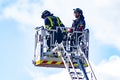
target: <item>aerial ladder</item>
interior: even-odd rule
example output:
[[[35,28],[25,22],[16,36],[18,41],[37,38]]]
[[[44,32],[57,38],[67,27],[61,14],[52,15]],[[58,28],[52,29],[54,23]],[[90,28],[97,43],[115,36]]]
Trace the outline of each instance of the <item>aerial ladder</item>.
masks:
[[[91,65],[90,64],[88,57],[89,49],[89,31],[90,30],[86,29],[83,31],[74,31],[74,28],[72,34],[70,31],[69,33],[69,28],[57,27],[58,28],[62,31],[63,29],[67,30],[66,40],[65,41],[61,41],[61,43],[58,43],[56,39],[56,41],[54,41],[54,34],[56,34],[58,29],[54,30],[50,30],[53,34],[49,34],[48,30],[42,26],[40,27],[36,27],[35,42],[35,49],[33,63],[36,66],[41,67],[45,67],[62,68],[66,68],[67,71],[70,76],[71,80],[97,80],[97,79]],[[47,37],[49,37],[51,41],[50,40],[51,49],[50,47],[50,52],[47,52]]]

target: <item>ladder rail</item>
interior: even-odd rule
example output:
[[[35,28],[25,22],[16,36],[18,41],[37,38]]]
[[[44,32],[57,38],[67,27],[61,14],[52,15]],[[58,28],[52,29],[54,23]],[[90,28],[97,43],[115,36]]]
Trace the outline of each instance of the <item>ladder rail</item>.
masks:
[[[75,73],[75,75],[76,75],[78,80],[79,80],[79,78],[74,66],[73,63],[70,58],[69,54],[64,48],[63,44],[61,44],[62,49],[63,47],[64,55],[66,52],[66,56],[67,56],[70,63]],[[65,62],[65,64],[66,64],[66,63]],[[70,66],[70,65],[69,64],[69,66]]]
[[[97,79],[93,70],[91,65],[89,61],[86,57],[82,50],[81,49],[79,45],[78,47],[78,51],[79,49],[78,53],[83,55],[83,56],[85,59],[85,60],[90,68],[93,75],[95,79],[96,80],[97,80]],[[80,53],[80,52],[81,52],[82,53]]]
[[[75,73],[76,76],[77,74],[77,79],[79,80],[79,78],[74,66],[71,60],[69,55],[68,54],[67,52],[67,56],[73,69]]]
[[[69,73],[71,80],[73,80],[71,75],[70,75],[70,73],[69,73],[69,68],[68,65],[66,63],[63,57],[62,57],[62,55],[61,55],[61,58],[62,58],[65,68],[68,70],[68,73]],[[60,53],[61,54],[61,53]]]
[[[86,79],[86,80],[90,80],[89,79],[87,75],[87,73],[82,64],[82,62],[81,64],[79,59],[77,59],[78,67],[82,70],[84,75]]]

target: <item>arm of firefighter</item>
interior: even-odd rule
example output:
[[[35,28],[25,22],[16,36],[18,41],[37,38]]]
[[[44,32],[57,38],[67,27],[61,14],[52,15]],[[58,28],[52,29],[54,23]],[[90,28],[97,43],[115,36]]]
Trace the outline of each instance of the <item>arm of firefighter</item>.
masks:
[[[50,29],[50,22],[48,18],[47,17],[44,21],[45,25],[45,29],[46,27],[49,31]]]

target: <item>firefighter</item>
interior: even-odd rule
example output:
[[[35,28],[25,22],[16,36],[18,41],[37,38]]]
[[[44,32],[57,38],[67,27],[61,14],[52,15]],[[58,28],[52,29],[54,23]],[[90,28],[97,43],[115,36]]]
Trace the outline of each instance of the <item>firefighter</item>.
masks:
[[[61,21],[59,17],[53,15],[50,11],[46,10],[42,13],[41,18],[45,19],[44,20],[45,26],[45,28],[47,28],[49,33],[51,33],[49,34],[54,36],[54,43],[55,43],[56,39],[59,44],[63,39],[63,35],[61,30],[59,30],[61,29],[56,27],[64,27],[64,25]],[[47,51],[50,51],[51,46],[50,48],[51,45],[50,44],[51,40],[50,42],[51,37],[50,36],[47,40],[47,44],[49,48],[48,49]],[[56,32],[52,32],[49,30],[55,30],[58,29],[56,34]],[[64,29],[63,32],[65,31]],[[54,34],[53,35],[53,33],[54,33]]]
[[[83,11],[79,8],[73,9],[74,11],[74,15],[76,19],[74,21],[73,19],[72,28],[74,28],[75,31],[81,31],[81,32],[85,29],[86,23],[84,19]],[[78,42],[81,42],[82,44],[81,48],[83,52],[84,52],[87,58],[88,58],[88,53],[85,53],[85,49],[84,46],[85,46],[84,42],[81,41],[81,36],[78,40]],[[72,45],[74,45],[77,44],[76,45],[80,43],[76,43],[76,40],[75,42],[76,38],[75,36],[77,35],[77,38],[83,34],[81,33],[75,33],[74,36],[75,38],[73,42],[73,40],[71,41]],[[74,43],[75,44],[73,44],[73,43]]]
[[[74,31],[81,31],[82,32],[85,28],[86,23],[85,22],[83,14],[83,11],[79,8],[73,9],[74,11],[74,15],[76,19],[74,20],[73,21],[72,25],[72,29],[74,29]],[[76,37],[80,39],[77,40],[81,41],[81,38],[78,37],[83,33],[76,33],[73,35],[75,38],[76,40]],[[77,44],[79,43],[76,43],[74,40],[74,44]]]
[[[70,32],[72,32],[74,34],[71,36],[71,46],[73,46],[79,44],[78,42],[80,42],[81,41],[81,38],[78,37],[83,33],[75,33],[73,31],[81,31],[82,32],[85,29],[85,25],[87,24],[85,23],[84,16],[83,16],[83,11],[79,8],[73,9],[74,10],[74,15],[76,19],[75,20],[73,20],[72,26],[70,30]],[[78,40],[78,38],[80,39]],[[76,41],[77,39],[78,41]],[[73,30],[74,29],[74,30]],[[71,50],[72,50],[72,49]]]

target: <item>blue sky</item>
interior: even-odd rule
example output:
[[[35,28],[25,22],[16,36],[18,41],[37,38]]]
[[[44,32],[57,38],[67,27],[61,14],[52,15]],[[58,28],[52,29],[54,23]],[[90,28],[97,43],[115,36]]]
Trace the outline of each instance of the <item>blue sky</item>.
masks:
[[[55,80],[57,80],[52,78],[54,77],[58,78],[59,75],[65,77],[59,79],[64,79],[69,80],[68,77],[64,76],[65,75],[66,75],[64,70],[60,69],[35,68],[32,64],[32,62],[34,50],[34,34],[35,32],[34,27],[44,25],[43,21],[40,17],[43,10],[47,9],[54,13],[56,15],[60,17],[64,24],[68,27],[70,27],[74,18],[72,9],[78,7],[82,8],[83,9],[88,28],[90,29],[90,61],[93,64],[96,74],[100,80],[113,80],[112,78],[119,80],[120,78],[119,76],[120,72],[116,66],[120,66],[119,62],[120,60],[120,40],[119,36],[120,32],[119,33],[120,25],[120,20],[119,13],[120,15],[119,7],[120,1],[118,0],[103,0],[105,1],[97,0],[80,0],[82,1],[76,0],[70,0],[72,1],[66,0],[67,1],[61,0],[9,0],[0,0],[0,52],[1,56],[0,57],[0,80],[31,80],[48,80],[46,79]],[[115,68],[116,74],[107,74],[110,73],[106,70],[106,66],[108,69]],[[106,73],[100,76],[100,70]],[[108,65],[112,65],[111,67]],[[113,63],[114,65],[110,64]],[[100,66],[103,65],[105,66]],[[100,78],[103,77],[105,78]]]

